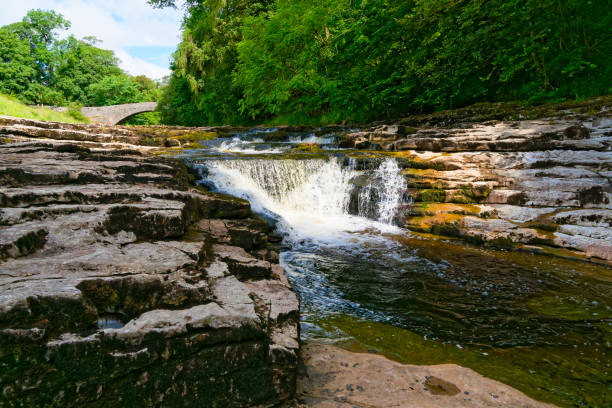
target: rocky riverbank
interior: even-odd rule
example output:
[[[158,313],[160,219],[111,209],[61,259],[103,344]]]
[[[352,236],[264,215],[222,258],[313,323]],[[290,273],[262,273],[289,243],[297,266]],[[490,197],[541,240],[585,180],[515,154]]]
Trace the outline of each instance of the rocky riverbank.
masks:
[[[400,217],[399,223],[416,232],[463,238],[471,242],[505,249],[518,248],[540,252],[548,252],[607,261],[612,261],[612,106],[610,100],[588,103],[575,110],[535,110],[535,114],[552,116],[533,120],[475,121],[478,112],[468,109],[406,119],[393,125],[378,125],[345,135],[340,145],[370,152],[355,156],[359,166],[364,167],[377,157],[396,157],[407,182],[408,192],[415,202]],[[484,118],[496,117],[493,113],[485,111]],[[561,248],[569,251],[559,252],[552,248]]]
[[[268,225],[250,211],[249,202],[193,188],[192,176],[182,162],[152,157],[140,143],[137,135],[121,128],[79,127],[3,118],[0,160],[0,377],[1,406],[271,406],[294,396],[298,345],[298,302],[278,262],[278,254],[268,242]]]
[[[180,161],[160,157],[171,149],[190,148],[200,141],[230,134],[233,128],[141,128],[59,124],[0,117],[0,376],[1,406],[310,406],[488,406],[545,406],[506,386],[458,366],[404,366],[370,354],[353,353],[314,343],[302,347],[303,371],[298,374],[300,352],[298,302],[278,262],[277,237],[264,221],[252,213],[248,202],[194,187],[194,174]],[[602,115],[589,124],[583,118],[554,121],[419,125],[413,131],[399,125],[377,125],[359,132],[346,133],[343,143],[368,138],[363,150],[348,153],[362,170],[381,157],[396,157],[415,203],[404,209],[401,221],[411,230],[460,237],[486,245],[543,250],[561,246],[600,260],[609,259],[610,203],[610,124]],[[434,135],[459,145],[448,152],[432,147],[415,146],[403,151],[397,142]],[[586,239],[590,247],[555,242],[551,235]],[[406,374],[427,384],[421,388],[402,383]],[[287,127],[265,135],[270,139],[286,137]],[[562,166],[541,167],[532,163],[562,160]],[[524,230],[545,236],[523,239]]]

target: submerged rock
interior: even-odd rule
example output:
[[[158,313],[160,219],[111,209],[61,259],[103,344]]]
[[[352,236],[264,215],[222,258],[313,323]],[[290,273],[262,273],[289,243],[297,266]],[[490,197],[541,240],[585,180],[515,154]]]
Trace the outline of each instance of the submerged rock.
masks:
[[[294,396],[298,345],[298,302],[267,239],[268,225],[252,213],[247,202],[193,188],[190,173],[182,162],[152,157],[144,147],[125,144],[134,138],[117,140],[96,134],[94,126],[59,134],[45,133],[52,125],[24,131],[21,123],[3,124],[0,132],[8,138],[0,149],[0,385],[3,406],[218,406],[271,406]],[[80,141],[39,139],[43,136]]]
[[[434,408],[471,407],[515,407],[534,408],[555,407],[553,405],[535,401],[519,391],[494,380],[486,378],[470,369],[451,364],[427,366],[405,365],[388,360],[381,356],[345,351],[329,345],[310,343],[301,348],[304,361],[304,374],[298,379],[298,396],[302,402],[299,407],[319,408],[334,407],[344,408],[355,407],[370,407],[374,408],[395,407]]]

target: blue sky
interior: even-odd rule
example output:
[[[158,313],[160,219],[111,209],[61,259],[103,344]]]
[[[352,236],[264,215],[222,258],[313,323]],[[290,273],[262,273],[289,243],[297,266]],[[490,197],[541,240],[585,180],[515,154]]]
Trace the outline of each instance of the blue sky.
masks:
[[[182,9],[154,9],[143,0],[0,0],[2,2],[0,16],[0,26],[20,21],[29,9],[39,9],[54,10],[64,15],[72,24],[69,32],[79,38],[92,35],[101,40],[100,47],[113,50],[121,62],[121,67],[132,75],[144,74],[152,78],[158,79],[170,73],[169,68],[170,58],[180,40],[180,25],[182,17]]]

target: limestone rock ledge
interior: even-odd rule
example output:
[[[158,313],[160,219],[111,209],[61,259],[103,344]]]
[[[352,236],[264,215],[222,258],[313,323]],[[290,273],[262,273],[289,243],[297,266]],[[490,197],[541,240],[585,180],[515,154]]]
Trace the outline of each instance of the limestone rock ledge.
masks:
[[[78,134],[80,142],[29,138],[4,126],[0,154],[0,407],[62,406],[73,407],[204,406],[208,407],[271,406],[294,396],[299,343],[299,304],[278,263],[278,255],[267,241],[268,225],[250,211],[249,202],[193,188],[188,170],[181,162],[153,157],[125,141],[98,143],[96,135]]]
[[[612,101],[598,111],[587,115],[569,114],[562,118],[529,120],[450,123],[449,127],[438,124],[419,123],[420,128],[408,128],[402,124],[378,126],[345,135],[342,146],[370,150],[362,156],[357,156],[357,165],[363,168],[374,167],[379,157],[395,157],[407,182],[407,194],[414,199],[414,204],[405,210],[397,223],[417,232],[462,238],[474,243],[489,245],[506,249],[519,248],[541,252],[555,251],[606,262],[612,262],[612,130]]]

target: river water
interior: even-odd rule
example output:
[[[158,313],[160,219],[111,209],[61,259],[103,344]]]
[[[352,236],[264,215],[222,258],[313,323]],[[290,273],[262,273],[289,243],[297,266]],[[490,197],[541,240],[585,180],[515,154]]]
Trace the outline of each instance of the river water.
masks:
[[[396,159],[377,152],[361,152],[339,149],[336,144],[337,135],[332,133],[281,133],[273,129],[255,129],[230,137],[204,142],[201,149],[186,151],[186,159],[202,173],[204,185],[213,190],[249,199],[254,210],[268,220],[283,237],[280,259],[301,302],[301,335],[303,339],[330,342],[350,350],[382,354],[397,361],[418,364],[457,363],[518,388],[532,397],[564,406],[591,407],[611,407],[612,400],[612,270],[607,266],[525,253],[488,250],[449,240],[413,234],[401,228],[401,215],[412,203]]]

